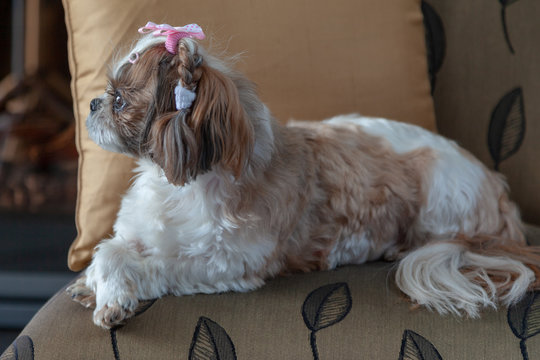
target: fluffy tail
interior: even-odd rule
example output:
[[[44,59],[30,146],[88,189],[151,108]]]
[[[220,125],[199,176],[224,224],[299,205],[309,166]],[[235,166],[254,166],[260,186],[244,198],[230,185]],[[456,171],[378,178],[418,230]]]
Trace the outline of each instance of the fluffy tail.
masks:
[[[482,236],[466,237],[462,236],[452,240],[431,242],[407,254],[399,263],[395,279],[399,288],[415,302],[443,314],[450,313],[460,315],[464,313],[473,318],[478,317],[481,309],[485,307],[496,308],[499,302],[507,306],[518,302],[528,290],[540,289],[540,247],[533,247],[518,243],[509,244],[508,240],[494,236]]]

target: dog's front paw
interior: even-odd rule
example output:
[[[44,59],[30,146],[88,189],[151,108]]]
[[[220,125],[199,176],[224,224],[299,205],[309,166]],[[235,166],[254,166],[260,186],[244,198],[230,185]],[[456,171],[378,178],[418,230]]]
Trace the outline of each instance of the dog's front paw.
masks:
[[[139,302],[131,302],[130,305],[121,305],[117,302],[115,302],[111,305],[105,305],[99,309],[95,309],[93,316],[93,320],[96,325],[101,327],[105,329],[110,329],[124,324],[126,320],[127,320],[135,315],[135,310]]]
[[[96,296],[93,290],[89,288],[86,284],[86,276],[82,276],[66,289],[66,291],[71,297],[75,301],[87,308],[95,308],[96,304]]]

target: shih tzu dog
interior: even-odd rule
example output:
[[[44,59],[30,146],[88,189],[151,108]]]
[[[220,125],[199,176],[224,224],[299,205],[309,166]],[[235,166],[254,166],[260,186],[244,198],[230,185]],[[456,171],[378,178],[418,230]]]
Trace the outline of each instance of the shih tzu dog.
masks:
[[[267,279],[283,273],[330,269],[346,264],[359,264],[376,259],[397,260],[396,284],[413,302],[438,312],[478,316],[482,308],[516,303],[528,290],[539,288],[540,249],[527,246],[517,208],[508,198],[505,181],[451,141],[416,126],[378,118],[369,118],[353,115],[339,116],[323,122],[279,124],[259,99],[251,82],[230,67],[228,62],[209,55],[197,42],[205,37],[198,25],[177,28],[149,23],[138,31],[144,34],[125,57],[113,65],[105,93],[91,102],[87,125],[91,139],[103,148],[139,159],[133,185],[123,198],[112,238],[103,240],[97,247],[90,267],[68,290],[74,300],[94,309],[94,323],[106,329],[118,325],[133,315],[139,301],[163,296],[252,290],[262,286]]]

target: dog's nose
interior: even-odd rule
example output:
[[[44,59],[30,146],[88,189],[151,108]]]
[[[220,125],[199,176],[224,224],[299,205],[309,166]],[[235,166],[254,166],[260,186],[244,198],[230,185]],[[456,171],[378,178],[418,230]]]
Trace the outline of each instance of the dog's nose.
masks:
[[[94,98],[90,103],[90,110],[93,112],[97,110],[101,107],[102,100],[99,98]]]

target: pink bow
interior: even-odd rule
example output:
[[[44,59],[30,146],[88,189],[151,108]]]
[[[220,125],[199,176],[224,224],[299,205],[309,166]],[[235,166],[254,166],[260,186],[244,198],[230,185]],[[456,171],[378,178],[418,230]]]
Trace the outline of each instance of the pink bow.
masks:
[[[187,37],[201,40],[205,38],[205,36],[200,26],[196,24],[191,24],[181,27],[173,27],[167,24],[162,24],[158,25],[152,22],[148,22],[144,27],[139,28],[138,33],[145,34],[151,33],[155,36],[167,36],[165,44],[166,49],[172,54],[176,54],[177,50],[178,41],[183,38]]]

